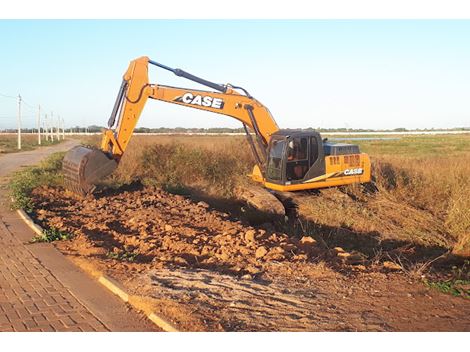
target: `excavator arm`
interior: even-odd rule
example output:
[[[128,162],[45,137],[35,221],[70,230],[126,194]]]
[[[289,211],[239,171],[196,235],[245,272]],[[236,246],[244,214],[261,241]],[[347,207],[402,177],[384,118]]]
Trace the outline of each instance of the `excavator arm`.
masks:
[[[200,78],[178,69],[173,69],[150,60],[146,57],[142,57],[131,62],[123,80],[117,100],[108,124],[109,130],[105,131],[101,148],[117,157],[121,156],[125,150],[144,107],[149,98],[229,116],[235,118],[254,131],[261,150],[265,150],[271,135],[279,129],[268,109],[245,91],[245,96],[239,93],[231,85],[220,85]],[[171,71],[179,76],[186,78],[219,91],[217,92],[180,88],[148,83],[148,67],[149,63]]]
[[[280,130],[268,109],[242,88],[229,85],[222,85],[208,81],[179,69],[174,69],[151,60],[146,57],[141,57],[131,62],[125,74],[110,118],[108,122],[108,128],[103,133],[100,151],[82,147],[77,147],[71,150],[64,158],[64,171],[66,187],[78,193],[85,194],[92,192],[97,181],[113,172],[125,151],[145,105],[149,98],[229,116],[241,121],[247,133],[247,137],[260,171],[266,159],[266,151],[271,135]],[[209,87],[217,92],[173,87],[149,83],[148,74],[149,64],[168,70],[179,76]],[[257,146],[248,130],[248,128],[254,132]],[[243,94],[237,91],[241,90]]]

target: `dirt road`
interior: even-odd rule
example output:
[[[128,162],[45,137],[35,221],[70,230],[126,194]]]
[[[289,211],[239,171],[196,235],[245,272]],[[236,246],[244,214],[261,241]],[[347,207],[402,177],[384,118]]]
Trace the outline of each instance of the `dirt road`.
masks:
[[[31,151],[0,156],[0,327],[0,331],[152,331],[156,328],[142,316],[131,310],[118,299],[81,271],[61,254],[51,244],[28,244],[29,240],[35,235],[9,207],[9,198],[6,184],[8,175],[23,166],[35,164],[53,152],[67,150],[77,143],[74,141],[67,141],[60,144]]]
[[[154,309],[173,321],[181,330],[236,331],[470,331],[470,306],[467,299],[446,295],[430,288],[408,275],[378,266],[344,264],[331,250],[325,255],[325,250],[309,237],[294,237],[278,231],[268,224],[252,227],[219,211],[210,208],[207,204],[167,193],[157,188],[129,187],[99,194],[95,197],[80,198],[59,188],[38,188],[34,194],[37,211],[36,218],[46,226],[53,227],[75,235],[74,240],[55,243],[60,250],[71,257],[84,259],[123,283],[129,291],[144,298]]]

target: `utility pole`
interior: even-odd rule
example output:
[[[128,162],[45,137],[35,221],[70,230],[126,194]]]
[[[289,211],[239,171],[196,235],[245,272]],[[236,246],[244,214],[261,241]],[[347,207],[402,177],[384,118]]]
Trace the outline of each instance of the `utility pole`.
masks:
[[[18,114],[17,118],[18,130],[18,149],[21,150],[21,103],[22,99],[20,93],[18,96]]]
[[[41,145],[41,120],[40,122],[41,107],[42,106],[38,105],[38,113],[37,120],[38,136],[38,144]]]

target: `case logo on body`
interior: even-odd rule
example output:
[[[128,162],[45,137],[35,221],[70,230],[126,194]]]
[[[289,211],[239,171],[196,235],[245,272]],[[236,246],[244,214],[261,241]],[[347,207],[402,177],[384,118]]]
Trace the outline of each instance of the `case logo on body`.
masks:
[[[194,95],[188,92],[183,95],[174,99],[175,102],[183,103],[188,104],[206,107],[209,107],[217,109],[222,109],[224,105],[223,99],[219,98],[215,98],[210,96]]]
[[[348,169],[344,170],[344,175],[348,175],[346,176],[353,175],[359,175],[363,174],[364,170],[361,168],[356,168],[354,169]]]

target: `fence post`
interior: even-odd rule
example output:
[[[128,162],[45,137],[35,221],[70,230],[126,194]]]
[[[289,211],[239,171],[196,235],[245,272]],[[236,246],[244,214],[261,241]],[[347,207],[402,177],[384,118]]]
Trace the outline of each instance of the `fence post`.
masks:
[[[22,147],[21,144],[21,103],[22,99],[20,93],[18,96],[18,113],[17,117],[18,131],[18,148],[20,151]]]
[[[44,128],[46,141],[49,141],[48,124],[48,116],[49,115],[45,114],[44,119]]]
[[[41,107],[42,106],[38,105],[38,112],[37,121],[38,137],[38,144],[41,145],[41,121],[40,117],[41,111]]]
[[[53,117],[53,113],[51,110],[50,126],[49,124],[50,130],[50,134],[51,140],[53,143],[54,139],[54,134],[53,127],[54,121]]]
[[[61,140],[60,139],[60,117],[58,114],[57,118],[56,133],[57,141]]]

